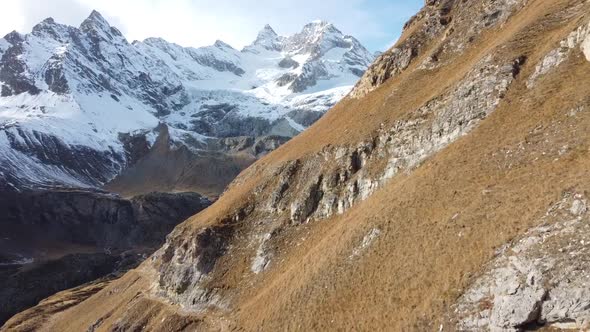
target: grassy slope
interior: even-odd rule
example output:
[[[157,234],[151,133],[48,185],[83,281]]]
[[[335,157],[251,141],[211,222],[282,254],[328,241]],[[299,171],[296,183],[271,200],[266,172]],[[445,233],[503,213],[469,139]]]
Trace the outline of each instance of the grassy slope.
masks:
[[[435,330],[420,324],[437,322],[484,263],[491,259],[496,249],[528,229],[566,189],[590,190],[590,182],[587,178],[589,165],[590,98],[587,88],[590,66],[578,49],[574,56],[532,91],[526,89],[524,81],[532,72],[537,59],[577,25],[556,26],[554,31],[530,25],[568,1],[535,1],[498,35],[491,34],[484,42],[487,46],[516,37],[510,48],[514,55],[528,54],[530,63],[496,112],[470,134],[449,147],[409,175],[396,177],[385,188],[341,217],[314,225],[302,247],[292,251],[288,261],[266,278],[262,291],[255,289],[247,299],[238,316],[241,325],[249,329],[334,329],[343,328],[400,330],[404,329]],[[372,227],[381,228],[382,234],[362,259],[351,263],[348,259],[352,249]],[[586,106],[586,111],[572,117],[567,113],[581,104]],[[566,144],[570,151],[559,158],[555,151]],[[531,132],[543,125],[542,139]],[[528,142],[524,151],[519,151],[519,143]],[[513,151],[507,158],[505,151]],[[306,135],[315,135],[311,129]]]

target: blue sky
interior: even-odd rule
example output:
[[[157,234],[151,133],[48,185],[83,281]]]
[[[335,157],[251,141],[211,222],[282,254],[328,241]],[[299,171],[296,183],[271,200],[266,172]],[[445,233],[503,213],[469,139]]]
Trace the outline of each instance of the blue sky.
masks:
[[[33,25],[47,17],[52,17],[59,22],[77,26],[94,8],[99,11],[130,40],[141,40],[148,37],[161,37],[184,46],[200,46],[209,45],[218,39],[222,40],[237,48],[241,48],[254,40],[259,30],[268,22],[281,36],[298,32],[304,24],[319,19],[334,23],[343,33],[355,36],[371,51],[384,50],[391,46],[399,36],[403,23],[419,10],[423,4],[424,0],[53,0],[49,1],[29,0],[12,0],[2,4],[0,15],[0,35],[16,29],[21,32],[29,32]]]

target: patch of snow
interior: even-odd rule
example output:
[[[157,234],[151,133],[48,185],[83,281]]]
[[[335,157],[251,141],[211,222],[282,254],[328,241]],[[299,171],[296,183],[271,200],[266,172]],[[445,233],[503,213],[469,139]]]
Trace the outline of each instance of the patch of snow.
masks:
[[[59,95],[49,91],[44,91],[37,95],[31,95],[25,92],[19,95],[0,98],[0,125],[17,122],[21,128],[25,128],[29,131],[35,131],[59,137],[65,143],[71,145],[83,145],[99,151],[107,150],[111,147],[121,151],[122,145],[118,138],[119,133],[126,133],[142,129],[151,129],[158,125],[159,121],[154,115],[146,111],[147,106],[139,104],[136,100],[124,96],[119,103],[109,96],[76,94],[77,95]],[[124,105],[134,105],[131,109]]]
[[[10,46],[11,48],[11,44],[7,42],[4,38],[0,38],[0,59],[4,53]]]
[[[35,157],[21,152],[15,149],[10,148],[10,144],[5,132],[0,132],[0,159],[0,169],[19,169],[19,180],[28,181],[33,185],[37,185],[41,186],[48,183],[57,183],[74,187],[83,188],[88,188],[95,187],[93,183],[86,182],[77,176],[61,166],[43,163]]]

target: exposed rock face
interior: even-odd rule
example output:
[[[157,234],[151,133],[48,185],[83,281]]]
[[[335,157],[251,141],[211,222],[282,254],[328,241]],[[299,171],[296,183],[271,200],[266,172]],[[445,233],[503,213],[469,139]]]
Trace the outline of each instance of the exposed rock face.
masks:
[[[255,158],[264,154],[266,149],[274,148],[289,138],[282,138],[274,139],[267,137],[262,137],[256,140],[250,137],[219,139],[211,139],[206,143],[197,141],[192,143],[200,149],[195,151],[182,144],[175,144],[170,137],[169,128],[164,125],[159,127],[158,136],[148,153],[122,172],[105,186],[107,190],[127,196],[133,196],[152,192],[156,188],[165,192],[196,191],[209,197],[217,197],[232,180],[245,168],[255,161]],[[269,142],[268,147],[263,142]],[[277,145],[272,145],[273,140]]]
[[[351,259],[359,257],[364,251],[368,249],[379,236],[381,234],[381,230],[377,229],[378,228],[373,228],[364,236],[360,244],[352,250],[352,253],[350,257]]]
[[[0,210],[4,211],[1,219],[2,227],[1,233],[3,239],[29,244],[35,240],[41,243],[58,242],[92,246],[103,248],[126,249],[141,246],[157,246],[175,225],[209,205],[209,201],[196,194],[169,194],[155,193],[126,200],[111,194],[76,191],[39,191],[41,192],[3,193]]]
[[[582,25],[568,35],[567,38],[560,42],[559,47],[549,52],[537,66],[536,65],[535,71],[531,76],[527,82],[527,87],[532,88],[537,80],[541,77],[557,67],[566,60],[572,51],[577,48],[580,47],[588,59],[587,53],[588,53],[590,30],[590,24],[586,25]]]
[[[118,271],[123,272],[134,267],[163,242],[166,235],[179,223],[208,206],[210,202],[199,195],[190,193],[178,194],[153,193],[126,200],[106,193],[64,191],[46,191],[48,192],[1,193],[0,208],[2,215],[0,222],[0,249],[4,257],[0,257],[0,277],[3,286],[0,291],[0,322],[4,322],[14,314],[36,304],[40,300],[59,291],[77,286]],[[59,252],[79,252],[84,252],[59,257]]]
[[[525,59],[517,59],[505,65],[493,64],[492,57],[481,60],[479,65],[464,78],[458,86],[444,95],[432,100],[412,114],[406,120],[396,122],[393,128],[379,130],[379,135],[372,140],[361,143],[355,148],[326,149],[322,155],[316,157],[300,170],[302,178],[290,179],[290,186],[300,186],[292,191],[300,194],[284,200],[290,202],[291,221],[298,223],[312,217],[322,219],[337,213],[342,214],[356,202],[366,199],[389,179],[400,172],[412,170],[424,160],[471,130],[495,109],[515,76],[515,69],[522,65]],[[317,166],[329,159],[336,168],[327,170]],[[286,209],[279,200],[272,204],[273,208]],[[386,161],[381,168],[373,168],[377,160]],[[278,188],[271,191],[282,191],[282,184]],[[293,172],[290,168],[286,168],[289,175]]]
[[[259,157],[265,155],[274,150],[289,140],[289,137],[281,136],[265,136],[255,139],[249,136],[243,137],[234,137],[221,139],[214,143],[215,149],[220,149],[232,153],[247,153]]]
[[[426,1],[426,6],[406,24],[402,38],[394,47],[379,56],[357,84],[350,96],[358,99],[378,87],[391,78],[399,75],[418,59],[422,60],[420,69],[434,69],[442,65],[449,59],[463,51],[485,31],[501,25],[515,12],[525,4],[527,0],[506,0],[474,3],[472,12],[456,10],[457,7],[464,5],[459,1],[449,0]],[[453,33],[459,30],[463,33]],[[427,49],[430,53],[425,53]]]
[[[283,68],[297,68],[299,65],[299,63],[291,58],[289,57],[287,57],[285,58],[279,62],[279,66]]]
[[[587,60],[590,61],[590,37],[586,36],[586,37],[582,43],[581,47],[585,55]]]
[[[8,84],[2,84],[1,96],[8,96],[25,92],[30,92],[33,94],[39,93],[39,90],[33,85],[31,81],[24,77],[19,76],[24,70],[24,66],[22,62],[15,58],[23,51],[18,47],[12,47],[3,54],[3,59],[8,57],[8,60],[3,60],[7,65],[3,66],[0,72],[0,79]]]
[[[579,193],[565,193],[562,199],[549,209],[538,227],[530,230],[519,240],[503,249],[459,300],[455,312],[460,321],[458,326],[460,330],[481,331],[497,330],[510,331],[519,331],[529,328],[541,326],[549,326],[557,328],[584,330],[590,328],[590,290],[587,286],[590,254],[587,241],[590,230],[588,207],[588,198]]]
[[[266,242],[271,238],[272,234],[268,233],[261,236],[259,245],[256,251],[256,255],[252,261],[251,267],[251,271],[257,274],[262,272],[266,269],[272,258],[272,255],[268,251],[266,247]]]
[[[204,310],[211,306],[222,308],[228,307],[227,300],[222,298],[215,289],[209,289],[198,286],[209,279],[208,274],[212,272],[217,262],[229,249],[229,242],[233,234],[234,228],[230,225],[222,225],[222,226],[204,229],[190,243],[182,244],[167,243],[160,251],[162,255],[162,263],[159,267],[160,274],[157,295],[173,300],[181,306],[195,310]]]
[[[126,158],[128,166],[134,166],[137,162],[148,154],[151,148],[150,143],[145,135],[120,134],[119,139],[123,143],[126,153]]]

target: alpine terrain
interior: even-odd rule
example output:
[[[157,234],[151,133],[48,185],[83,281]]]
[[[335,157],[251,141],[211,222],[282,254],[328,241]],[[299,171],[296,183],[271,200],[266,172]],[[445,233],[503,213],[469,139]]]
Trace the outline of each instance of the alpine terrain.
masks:
[[[49,18],[35,26],[30,34],[11,33],[0,40],[0,168],[2,172],[0,188],[17,189],[55,185],[82,188],[98,188],[118,177],[107,187],[126,195],[146,193],[152,190],[193,190],[209,196],[217,196],[239,172],[258,157],[275,148],[310,125],[349,91],[373,60],[373,56],[353,37],[344,35],[331,24],[319,21],[305,25],[300,33],[287,37],[278,36],[270,26],[265,26],[253,43],[240,51],[219,40],[211,47],[185,48],[158,38],[130,43],[95,10],[78,28],[60,24]],[[149,186],[144,183],[147,176],[152,180]],[[156,150],[158,138],[163,142]]]
[[[423,8],[406,24],[399,42],[375,59],[352,91],[309,128],[243,170],[212,205],[177,226],[158,250],[142,263],[119,277],[86,284],[57,294],[8,320],[1,331],[587,331],[590,327],[590,45],[590,2],[583,0],[426,0]],[[111,100],[151,126],[151,117],[161,117],[159,154],[166,155],[176,148],[161,142],[181,142],[191,151],[211,137],[223,138],[229,120],[242,113],[252,97],[267,100],[254,113],[268,115],[264,135],[311,124],[317,103],[327,105],[331,92],[316,92],[327,72],[334,82],[359,73],[368,57],[353,39],[341,36],[328,25],[314,22],[294,37],[280,38],[266,28],[254,44],[238,53],[221,44],[198,52],[226,50],[227,62],[214,62],[228,78],[206,84],[224,86],[226,99],[183,77],[207,73],[187,71],[185,52],[153,40],[128,46],[113,29],[97,29],[96,13],[80,30],[60,27],[38,33],[72,40],[52,71],[47,65],[48,80],[30,74],[18,60],[2,71],[6,103],[32,99],[95,104],[93,97]],[[115,77],[74,66],[70,58],[84,49],[107,60],[122,47],[133,49],[118,61]],[[159,94],[146,118],[139,117],[138,100],[149,104],[134,87],[159,91],[182,72],[182,84],[170,83],[163,98]],[[28,37],[8,36],[6,40],[25,40],[5,50],[2,59],[12,59],[12,53],[29,54],[36,33]],[[26,141],[28,122],[20,120],[3,131],[16,142]],[[321,42],[307,51],[293,49],[312,32],[325,31]],[[250,72],[258,56],[282,63],[276,69]],[[134,74],[139,62],[130,53],[142,59],[165,58],[158,67],[145,62],[145,80]],[[25,107],[20,114],[35,127],[50,107],[35,112]],[[148,174],[158,163],[153,161],[119,183],[132,188],[136,174]],[[99,159],[126,151],[123,143],[92,155]],[[60,94],[49,89],[62,76],[68,83],[68,91]],[[260,128],[257,121],[239,121],[248,129]],[[301,103],[310,107],[293,112],[287,106]],[[86,84],[72,79],[72,71],[87,78]],[[178,74],[159,76],[164,67]],[[326,50],[324,42],[345,46]],[[102,47],[105,39],[112,40],[113,49]],[[124,129],[133,139],[136,127]],[[24,55],[13,58],[36,64]],[[72,167],[72,178],[84,179]],[[110,137],[96,124],[100,137]],[[291,54],[278,60],[270,54]],[[77,30],[89,34],[88,40],[79,36]],[[327,59],[344,58],[336,65]],[[237,62],[228,54],[241,54]],[[227,148],[227,139],[216,142]],[[27,179],[38,179],[36,170]]]
[[[319,21],[308,24],[297,34],[287,37],[277,35],[270,26],[265,26],[251,45],[239,51],[220,41],[209,47],[186,48],[155,37],[130,43],[95,10],[79,27],[62,25],[49,18],[36,25],[29,34],[10,33],[0,40],[0,285],[0,324],[18,312],[35,305],[45,297],[99,278],[110,280],[135,266],[162,245],[166,236],[179,223],[208,206],[245,167],[305,129],[350,91],[374,58],[354,37],[344,35],[331,24]]]

